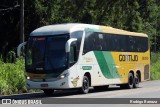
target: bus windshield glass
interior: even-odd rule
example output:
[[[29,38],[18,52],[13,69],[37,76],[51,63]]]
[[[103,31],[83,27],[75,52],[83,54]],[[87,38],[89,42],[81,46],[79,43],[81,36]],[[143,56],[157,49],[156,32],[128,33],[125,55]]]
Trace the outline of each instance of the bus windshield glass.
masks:
[[[64,35],[57,35],[45,37],[30,37],[28,41],[26,59],[26,69],[27,69],[31,72],[33,69],[35,73],[36,71],[37,69],[38,71],[38,73],[47,73],[47,71],[58,71],[66,68],[67,66],[67,55],[65,51],[65,45],[68,39],[68,34]]]

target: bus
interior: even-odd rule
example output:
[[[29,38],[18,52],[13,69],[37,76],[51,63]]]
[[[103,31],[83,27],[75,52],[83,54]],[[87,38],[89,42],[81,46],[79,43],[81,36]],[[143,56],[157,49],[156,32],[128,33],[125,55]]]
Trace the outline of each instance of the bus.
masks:
[[[74,89],[78,89],[80,92],[85,94],[89,92],[91,86],[96,90],[103,89],[107,89],[109,85],[117,85],[122,88],[126,88],[130,89],[139,87],[139,82],[150,80],[150,50],[149,46],[148,37],[146,34],[127,31],[107,26],[77,23],[67,23],[65,24],[61,24],[49,25],[41,27],[33,31],[30,35],[27,41],[23,43],[18,46],[17,54],[20,55],[21,51],[20,51],[23,46],[26,45],[25,58],[25,67],[26,87],[29,89],[39,89],[43,90],[46,95],[52,95],[55,90]]]

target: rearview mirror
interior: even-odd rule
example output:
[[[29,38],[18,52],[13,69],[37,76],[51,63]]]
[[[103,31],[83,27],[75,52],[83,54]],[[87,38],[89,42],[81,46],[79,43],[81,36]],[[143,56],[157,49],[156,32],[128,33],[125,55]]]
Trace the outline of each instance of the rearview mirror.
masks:
[[[70,52],[70,47],[72,43],[73,42],[77,41],[77,38],[72,38],[70,39],[66,42],[65,49],[66,52]]]
[[[25,46],[27,42],[24,42],[20,44],[19,45],[17,48],[17,56],[20,57],[21,51],[23,46],[24,47]]]

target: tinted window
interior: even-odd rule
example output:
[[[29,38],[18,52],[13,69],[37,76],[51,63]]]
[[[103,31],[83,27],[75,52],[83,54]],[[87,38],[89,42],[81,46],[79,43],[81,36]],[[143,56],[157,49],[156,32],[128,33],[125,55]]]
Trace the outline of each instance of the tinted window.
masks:
[[[77,38],[77,40],[76,44],[77,42],[76,47],[76,52],[77,56],[76,54],[77,58],[75,59],[78,59],[80,47],[81,46],[81,42],[83,33],[83,31],[77,31],[72,33],[71,34],[71,38]]]
[[[60,73],[66,69],[67,69],[68,65],[67,60],[68,62],[68,58],[67,55],[65,51],[65,45],[68,39],[69,39],[69,35],[67,34],[62,34],[64,35],[59,35],[39,37],[30,37],[27,43],[26,60],[26,70],[27,72],[38,73],[54,73],[58,75]]]
[[[46,59],[45,63],[46,62],[45,66],[46,70],[51,70],[61,68],[67,66],[67,55],[65,51],[65,45],[68,39],[67,36],[58,36],[56,37],[49,37],[47,41],[46,48],[47,46],[46,53]]]
[[[148,38],[146,37],[130,36],[126,35],[110,34],[95,32],[86,32],[86,35],[84,45],[84,53],[91,51],[112,51],[129,52],[144,52],[148,50]]]
[[[71,35],[71,38],[77,38],[77,48],[79,51],[80,47],[83,33],[82,31],[75,31],[77,32],[73,32]]]
[[[29,38],[27,47],[26,62],[27,67],[31,69],[31,68],[38,67],[36,68],[40,67],[43,67],[44,63],[45,48],[46,38]]]

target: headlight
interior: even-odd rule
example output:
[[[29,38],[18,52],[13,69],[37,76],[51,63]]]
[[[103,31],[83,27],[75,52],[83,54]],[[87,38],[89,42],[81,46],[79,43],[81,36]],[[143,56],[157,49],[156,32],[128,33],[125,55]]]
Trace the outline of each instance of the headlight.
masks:
[[[28,80],[30,80],[30,77],[28,76],[25,78]]]
[[[25,78],[28,80],[32,79],[27,75],[27,74],[25,71]]]
[[[60,75],[60,78],[64,78],[66,76],[64,75]]]
[[[62,79],[69,75],[69,73],[68,73],[64,74],[63,74],[58,77]]]

